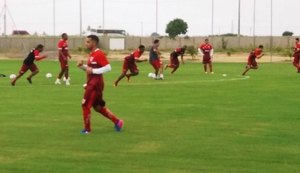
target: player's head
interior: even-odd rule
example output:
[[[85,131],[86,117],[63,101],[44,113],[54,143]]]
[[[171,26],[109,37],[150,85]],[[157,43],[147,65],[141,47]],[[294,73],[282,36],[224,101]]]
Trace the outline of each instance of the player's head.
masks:
[[[141,51],[139,52],[144,52],[145,50],[145,46],[143,45],[141,45],[137,48]]]
[[[156,47],[159,47],[160,43],[160,40],[156,39],[153,41],[153,45]]]
[[[205,43],[208,44],[209,43],[209,39],[205,39]]]
[[[295,39],[296,43],[299,43],[299,38],[297,38]]]
[[[68,35],[65,33],[64,32],[61,36],[62,39],[64,40],[68,40]]]
[[[94,35],[90,35],[86,37],[86,42],[85,44],[87,49],[92,50],[96,48],[98,46],[99,42],[100,41],[98,36]]]
[[[37,51],[42,52],[44,50],[44,46],[42,44],[38,44],[35,49],[35,50],[39,50]]]
[[[259,45],[259,47],[257,48],[263,49],[265,47],[263,45]]]

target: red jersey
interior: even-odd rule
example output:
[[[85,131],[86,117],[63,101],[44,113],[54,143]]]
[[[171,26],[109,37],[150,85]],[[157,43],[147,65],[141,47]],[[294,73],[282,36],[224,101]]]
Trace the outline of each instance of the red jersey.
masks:
[[[61,50],[64,56],[69,56],[68,48],[68,44],[66,40],[61,39],[58,43],[58,50]],[[61,56],[60,54],[59,56]]]
[[[171,57],[174,58],[178,58],[178,56],[183,56],[184,55],[186,50],[183,48],[179,48],[175,49],[171,54]]]
[[[139,49],[135,51],[128,56],[124,58],[126,59],[124,60],[128,61],[133,62],[141,57],[142,53]]]
[[[34,49],[32,50],[31,50],[27,57],[24,61],[23,63],[26,65],[32,65],[36,59],[37,58],[39,57],[40,52],[38,50]]]
[[[201,45],[200,45],[199,49],[200,48],[204,55],[205,56],[206,55],[210,55],[211,51],[212,51],[213,47],[211,44],[207,44],[205,43]]]
[[[88,61],[87,66],[93,68],[100,68],[105,66],[109,64],[109,63],[106,56],[104,52],[103,52],[99,49],[97,49],[90,53]],[[99,82],[103,82],[103,78],[102,74],[89,74],[87,77],[87,84],[90,85],[95,85]]]
[[[296,43],[294,47],[294,56],[299,56],[300,54],[300,43]]]
[[[263,50],[259,48],[254,49],[251,53],[250,52],[249,58],[255,59],[256,58],[260,55],[262,54]]]

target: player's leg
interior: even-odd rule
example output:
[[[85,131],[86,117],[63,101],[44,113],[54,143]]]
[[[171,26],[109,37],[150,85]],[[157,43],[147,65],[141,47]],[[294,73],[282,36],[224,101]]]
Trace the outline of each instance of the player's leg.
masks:
[[[164,69],[163,62],[159,60],[158,59],[157,66],[157,67],[159,71],[159,75],[158,79],[161,80],[165,79],[164,78]]]
[[[31,85],[32,83],[32,77],[33,77],[39,73],[39,71],[38,67],[34,64],[33,64],[29,66],[29,68],[31,72],[31,73],[27,78],[28,81]]]
[[[69,74],[69,67],[67,62],[65,69],[65,75],[64,73],[65,77],[66,81],[65,80],[66,85],[70,85]]]
[[[120,132],[123,126],[123,120],[121,120],[113,113],[106,107],[105,102],[102,97],[102,93],[98,92],[97,97],[96,95],[96,100],[93,106],[94,110],[102,115],[114,123],[115,127],[115,129]]]
[[[205,74],[207,74],[207,63],[204,63],[203,65]]]
[[[212,62],[209,62],[208,64],[210,71],[211,74],[215,73],[213,71],[213,67]]]
[[[23,64],[20,70],[18,75],[16,77],[11,83],[12,86],[15,86],[17,80],[20,78],[28,71],[29,67],[27,65]]]
[[[60,57],[59,60],[61,69],[55,82],[56,85],[60,85],[61,83],[61,79],[65,73],[65,69],[66,71],[64,60],[63,61]]]
[[[131,64],[129,68],[130,72],[130,74],[126,74],[126,75],[128,82],[130,82],[130,78],[134,76],[137,76],[139,73],[139,69],[138,69],[136,64],[134,63],[135,64]]]
[[[129,68],[128,66],[128,62],[125,60],[123,64],[122,71],[122,72],[120,76],[118,78],[114,83],[114,85],[115,87],[119,85],[118,84],[126,75]]]
[[[96,93],[92,87],[87,86],[85,92],[84,97],[82,101],[83,120],[84,124],[84,128],[81,132],[87,134],[91,132],[91,125],[90,121],[91,117],[91,109],[95,101]]]
[[[171,73],[172,74],[174,74],[177,70],[178,69],[180,64],[178,59],[174,59],[173,64],[172,62],[173,69]]]

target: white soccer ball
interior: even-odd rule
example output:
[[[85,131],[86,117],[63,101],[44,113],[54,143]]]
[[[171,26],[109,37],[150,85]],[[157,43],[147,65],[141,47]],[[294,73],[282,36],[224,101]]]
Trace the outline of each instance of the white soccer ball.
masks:
[[[16,77],[16,75],[14,74],[12,74],[8,77],[11,79],[15,79]]]
[[[227,74],[222,74],[223,77],[227,77]]]
[[[47,73],[46,76],[46,78],[52,78],[54,76],[50,73]]]
[[[150,78],[155,78],[157,76],[153,73],[149,73],[148,76]]]

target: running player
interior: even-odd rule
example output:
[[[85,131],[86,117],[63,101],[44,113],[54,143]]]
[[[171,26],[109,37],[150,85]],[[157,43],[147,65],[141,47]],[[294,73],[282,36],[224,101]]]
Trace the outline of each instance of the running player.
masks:
[[[123,124],[123,120],[118,119],[106,106],[106,104],[103,98],[104,82],[103,78],[103,74],[111,71],[111,67],[105,55],[101,50],[97,48],[99,43],[99,39],[96,35],[91,35],[86,37],[86,46],[91,52],[89,56],[88,61],[86,65],[81,61],[78,62],[77,66],[86,71],[87,75],[87,82],[84,95],[82,102],[83,117],[84,123],[84,128],[82,131],[83,134],[89,134],[91,131],[91,126],[90,122],[91,116],[91,108],[93,107],[95,111],[101,114],[113,122],[115,126],[116,131],[121,131]]]
[[[184,64],[184,60],[183,57],[187,48],[187,46],[183,46],[185,47],[175,49],[170,55],[170,63],[165,66],[165,71],[167,68],[171,68],[174,70],[170,73],[173,74],[179,67],[180,63],[178,57],[178,56],[182,56],[181,57],[182,64]]]
[[[293,65],[297,68],[297,72],[300,73],[300,63],[299,65],[300,57],[300,45],[299,38],[296,38],[295,41],[294,51],[293,58],[294,56]]]
[[[129,82],[131,80],[129,79],[133,76],[137,76],[139,73],[139,69],[137,67],[136,62],[144,62],[148,60],[146,59],[142,59],[144,60],[138,59],[141,57],[145,50],[145,46],[144,45],[140,45],[138,48],[138,49],[128,56],[124,58],[123,68],[122,73],[116,81],[115,80],[114,86],[117,87],[119,82],[125,77],[126,77]],[[129,69],[130,73],[128,75],[127,73]]]
[[[163,70],[163,64],[161,60],[160,59],[160,53],[158,49],[160,45],[160,41],[157,39],[155,39],[153,43],[153,45],[150,50],[149,59],[150,63],[154,69],[155,71],[155,79],[158,80],[162,80],[164,79]]]
[[[254,70],[258,69],[258,65],[256,61],[256,59],[259,59],[263,57],[264,56],[263,51],[264,46],[263,45],[259,45],[259,47],[250,52],[248,59],[248,62],[245,70],[243,74],[241,75],[246,75],[247,72],[251,69],[256,69]]]
[[[39,73],[39,69],[38,68],[35,64],[34,62],[35,60],[38,61],[43,59],[47,57],[46,55],[40,55],[40,53],[44,50],[44,46],[42,44],[38,44],[33,50],[31,50],[27,57],[23,62],[23,64],[20,70],[18,75],[17,76],[11,83],[12,86],[15,86],[17,80],[21,77],[29,70],[32,72],[27,79],[30,84],[32,84],[32,77]]]
[[[213,70],[212,61],[214,50],[212,45],[210,44],[208,39],[205,39],[205,42],[199,46],[199,52],[203,58],[203,62],[205,74],[208,74],[207,69],[207,67],[209,67],[211,75],[212,74],[214,74]]]
[[[58,43],[58,53],[61,70],[55,82],[56,85],[60,85],[61,83],[61,79],[64,75],[64,78],[66,85],[70,85],[69,76],[69,71],[68,60],[71,59],[71,55],[69,54],[68,45],[68,35],[65,33],[64,32],[61,36],[61,40]]]

